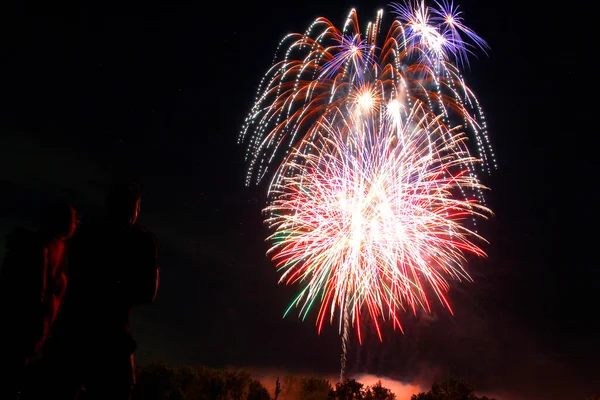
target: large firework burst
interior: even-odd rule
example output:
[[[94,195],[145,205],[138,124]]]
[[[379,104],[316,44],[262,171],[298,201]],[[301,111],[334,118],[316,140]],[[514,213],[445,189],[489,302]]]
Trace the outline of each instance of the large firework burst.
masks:
[[[396,17],[380,43],[382,12],[361,32],[355,10],[350,12],[341,30],[325,18],[318,18],[304,34],[288,34],[279,45],[274,62],[261,81],[255,101],[238,139],[247,145],[247,184],[260,183],[272,166],[265,216],[271,230],[269,255],[282,273],[281,282],[301,285],[300,293],[289,308],[298,307],[303,318],[314,308],[318,308],[317,323],[320,330],[326,320],[333,321],[338,315],[343,347],[342,370],[343,375],[349,326],[356,326],[360,341],[362,316],[368,314],[381,338],[380,322],[388,320],[401,329],[400,313],[407,310],[429,309],[433,297],[452,310],[446,296],[451,279],[470,279],[464,268],[467,255],[485,256],[480,244],[485,240],[474,231],[472,221],[492,214],[486,206],[478,173],[495,167],[494,155],[489,144],[485,119],[476,96],[466,84],[458,65],[466,65],[468,54],[475,48],[486,49],[486,43],[462,23],[462,14],[453,3],[443,2],[430,7],[423,2],[392,5]]]
[[[357,102],[353,111],[342,110],[310,129],[312,139],[293,151],[283,164],[281,178],[271,188],[272,201],[266,209],[268,225],[273,229],[269,254],[282,272],[281,282],[300,283],[303,289],[291,306],[298,306],[304,318],[314,304],[318,304],[318,327],[338,314],[341,330],[346,310],[350,313],[350,322],[358,328],[359,340],[361,312],[368,312],[379,333],[379,321],[388,319],[400,327],[399,312],[409,309],[415,312],[418,307],[430,311],[430,298],[432,294],[450,309],[445,293],[448,289],[448,278],[470,279],[463,267],[466,254],[485,255],[477,243],[483,239],[464,222],[471,217],[489,215],[489,209],[464,194],[466,189],[481,189],[481,185],[465,167],[476,161],[464,149],[465,135],[456,130],[450,130],[418,102],[406,111],[393,100],[376,110],[366,110]]]

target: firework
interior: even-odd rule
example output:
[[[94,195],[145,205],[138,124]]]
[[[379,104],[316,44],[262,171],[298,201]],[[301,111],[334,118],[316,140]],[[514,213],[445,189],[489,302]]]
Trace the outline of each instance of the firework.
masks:
[[[452,3],[436,3],[437,8],[428,8],[422,2],[392,6],[397,17],[380,41],[383,12],[378,12],[375,22],[367,24],[365,32],[361,32],[356,10],[351,10],[342,29],[338,28],[326,18],[318,18],[304,34],[296,33],[287,35],[280,43],[272,66],[261,80],[254,103],[238,138],[239,143],[247,143],[246,157],[249,164],[246,184],[259,183],[267,174],[269,166],[274,166],[273,176],[278,180],[280,160],[302,141],[310,141],[310,127],[334,113],[345,103],[360,98],[365,106],[376,106],[381,100],[394,98],[407,108],[418,100],[431,112],[442,117],[444,123],[461,124],[473,141],[472,150],[482,161],[480,171],[471,166],[469,171],[476,173],[496,167],[494,155],[488,140],[486,122],[477,98],[466,84],[458,67],[451,62],[463,60],[472,47],[486,48],[485,42],[463,24],[460,12]]]
[[[429,7],[425,5],[424,1],[418,2],[392,5],[394,12],[406,28],[404,38],[406,47],[412,51],[418,52],[421,57],[421,61],[434,66],[441,65],[443,60],[455,59],[459,64],[468,63],[468,56],[474,53],[471,49],[487,50],[487,43],[463,23],[462,12],[453,2],[446,0],[442,2],[435,2],[436,7]]]
[[[392,101],[375,110],[364,111],[361,103],[356,103],[353,111],[341,110],[312,129],[313,139],[291,153],[282,166],[282,178],[272,186],[272,201],[266,209],[268,225],[274,232],[269,238],[271,245],[268,253],[282,274],[280,282],[303,285],[292,306],[298,306],[303,317],[318,303],[317,323],[320,330],[324,322],[338,316],[342,332],[345,312],[349,312],[350,323],[357,327],[359,341],[361,314],[367,310],[380,336],[380,321],[390,320],[401,329],[399,312],[420,308],[430,311],[430,295],[437,297],[446,307],[451,308],[445,294],[448,289],[448,279],[470,279],[463,267],[466,254],[485,255],[475,243],[484,240],[463,223],[469,218],[489,215],[491,211],[473,199],[461,196],[465,188],[481,188],[481,184],[464,167],[475,161],[464,149],[465,134],[450,130],[421,103],[416,103],[408,111],[396,106],[398,102]]]
[[[297,307],[303,319],[316,307],[318,329],[337,318],[342,336],[342,378],[349,327],[354,326],[361,341],[361,325],[368,315],[381,339],[381,322],[388,321],[401,329],[400,313],[408,311],[431,310],[431,299],[436,298],[452,312],[447,296],[450,280],[470,280],[464,266],[468,255],[485,256],[480,244],[486,241],[472,228],[476,218],[489,216],[478,174],[496,167],[480,102],[465,82],[458,66],[467,63],[467,55],[475,48],[486,49],[486,43],[462,23],[462,14],[453,3],[443,2],[429,8],[423,2],[392,5],[396,18],[381,38],[383,12],[361,32],[356,11],[351,10],[341,30],[325,18],[318,18],[304,34],[288,34],[280,43],[273,64],[260,83],[254,104],[239,136],[239,142],[247,144],[247,185],[261,182],[272,167],[265,216],[270,230],[268,254],[281,272],[281,283],[300,285],[300,292],[287,310]]]

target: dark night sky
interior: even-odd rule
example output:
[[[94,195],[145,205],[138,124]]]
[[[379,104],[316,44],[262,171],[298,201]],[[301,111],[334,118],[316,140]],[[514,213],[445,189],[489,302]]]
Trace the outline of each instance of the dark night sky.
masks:
[[[303,2],[203,4],[199,2],[147,2],[112,8],[107,5],[5,7],[2,12],[0,96],[0,234],[6,234],[15,224],[26,223],[31,209],[56,196],[72,196],[83,217],[93,214],[102,202],[106,184],[117,175],[141,182],[144,194],[140,223],[157,234],[163,278],[156,304],[135,311],[132,327],[140,343],[138,362],[161,358],[173,363],[194,363],[217,367],[231,365],[335,375],[339,368],[339,337],[334,326],[317,335],[313,322],[281,317],[294,290],[278,286],[276,272],[265,256],[264,233],[260,212],[264,199],[263,188],[245,188],[243,149],[235,144],[238,131],[279,40],[289,31],[302,31],[320,14],[340,24],[351,7],[356,7],[363,23],[387,2],[308,1]],[[500,169],[484,181],[492,188],[488,201],[497,215],[485,226],[489,258],[469,265],[476,284],[457,285],[451,294],[456,314],[436,313],[434,318],[406,318],[406,335],[392,331],[381,344],[368,332],[364,347],[352,347],[350,368],[356,373],[373,373],[405,381],[422,381],[449,374],[467,379],[483,391],[510,395],[510,399],[581,399],[600,388],[600,346],[598,331],[600,277],[596,252],[597,225],[595,195],[597,137],[592,84],[597,75],[586,41],[590,25],[571,23],[582,12],[513,0],[504,2],[460,0],[467,24],[491,44],[490,54],[473,60],[465,76],[483,104]]]

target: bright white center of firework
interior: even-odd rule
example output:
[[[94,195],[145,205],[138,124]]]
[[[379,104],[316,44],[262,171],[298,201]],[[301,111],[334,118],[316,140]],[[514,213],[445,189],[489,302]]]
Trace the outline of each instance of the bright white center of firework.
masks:
[[[400,107],[400,103],[398,100],[394,99],[388,103],[388,110],[392,111],[394,110],[398,110]]]
[[[387,105],[387,111],[389,115],[395,115],[400,112],[401,108],[401,104],[398,100],[394,99],[395,100],[391,100]]]
[[[436,28],[426,23],[412,23],[412,29],[421,37],[421,41],[424,47],[433,49],[436,52],[440,52],[443,48],[446,41],[444,37],[440,34]]]
[[[358,97],[358,104],[361,110],[366,111],[370,110],[373,106],[374,102],[372,94],[367,92],[362,94]]]
[[[354,45],[353,44],[350,48],[350,52],[353,56],[357,54],[359,51],[358,47]]]
[[[387,104],[386,109],[386,116],[391,123],[395,127],[400,127],[403,125],[402,120],[402,115],[401,111],[403,106],[399,100],[393,99]]]
[[[447,17],[446,15],[445,22],[449,25],[454,25],[455,21],[452,15],[448,15]]]
[[[349,237],[342,241],[347,246],[345,250],[351,249],[348,253],[357,255],[364,252],[368,248],[377,247],[382,243],[388,242],[395,234],[395,243],[402,243],[406,238],[406,234],[403,226],[399,223],[398,216],[394,214],[392,207],[388,200],[384,188],[378,190],[374,189],[374,194],[370,196],[354,196],[342,193],[338,194],[338,206],[341,213],[350,222],[348,226]]]

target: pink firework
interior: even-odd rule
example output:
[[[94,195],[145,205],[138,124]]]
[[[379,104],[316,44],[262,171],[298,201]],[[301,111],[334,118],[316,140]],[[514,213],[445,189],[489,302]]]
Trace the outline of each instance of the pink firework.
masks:
[[[449,129],[419,103],[406,110],[393,100],[368,110],[358,101],[352,109],[340,110],[326,122],[314,127],[310,134],[313,140],[304,142],[284,162],[280,179],[271,188],[272,201],[267,208],[267,223],[274,232],[269,238],[271,245],[269,254],[282,273],[281,280],[287,284],[299,284],[303,287],[291,306],[299,306],[301,317],[305,317],[315,304],[318,309],[317,323],[320,331],[324,322],[338,316],[341,330],[349,322],[356,327],[360,338],[361,313],[368,312],[380,335],[380,321],[389,320],[400,328],[400,312],[420,308],[430,311],[430,297],[436,297],[450,309],[446,296],[449,279],[470,279],[464,268],[465,254],[484,256],[484,252],[476,243],[484,240],[467,226],[470,219],[491,214],[490,210],[465,194],[467,189],[482,189],[481,185],[465,166],[477,161],[466,152],[464,133]]]

